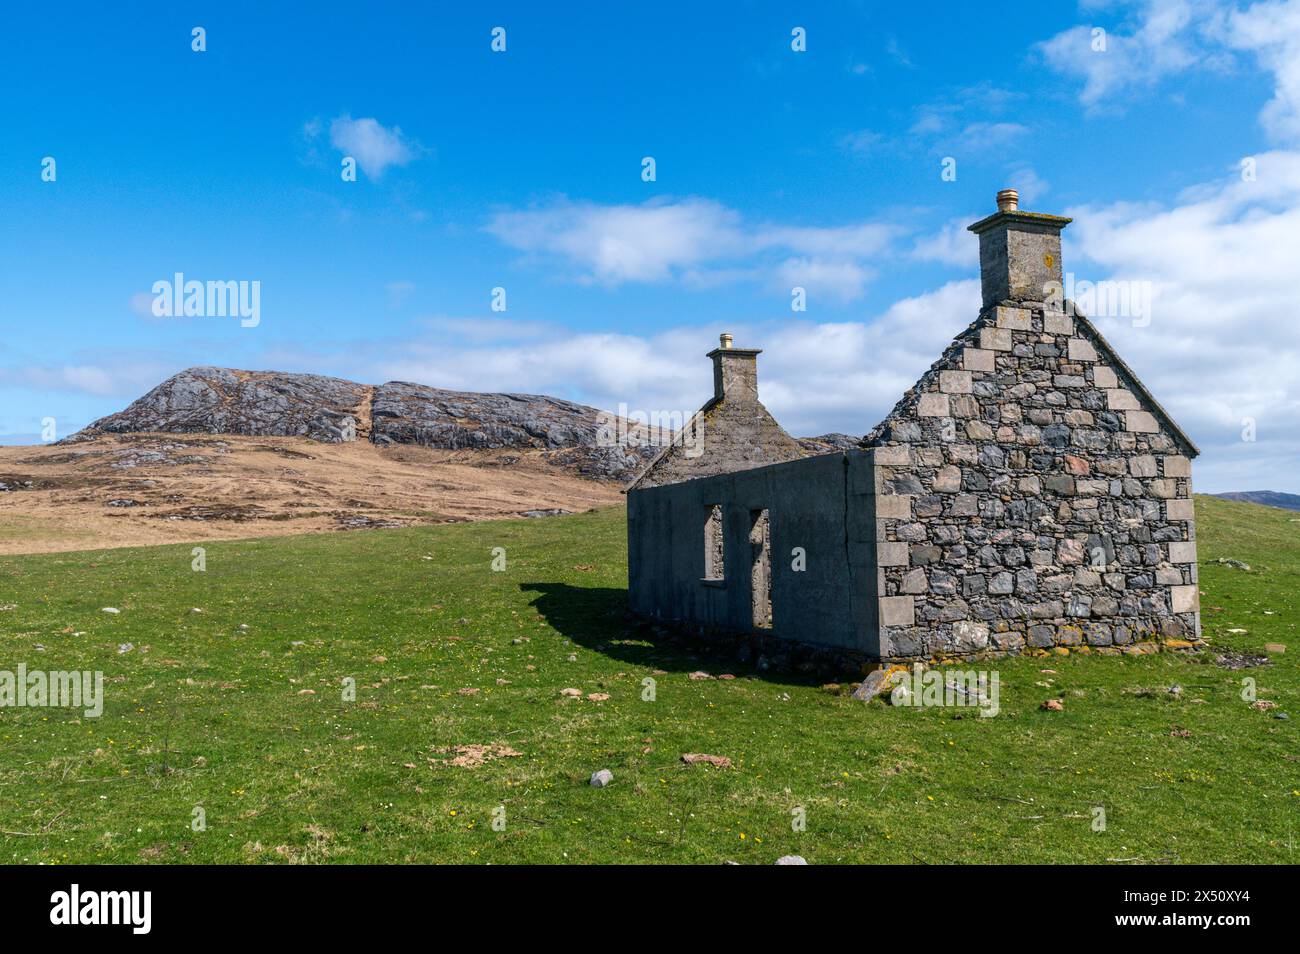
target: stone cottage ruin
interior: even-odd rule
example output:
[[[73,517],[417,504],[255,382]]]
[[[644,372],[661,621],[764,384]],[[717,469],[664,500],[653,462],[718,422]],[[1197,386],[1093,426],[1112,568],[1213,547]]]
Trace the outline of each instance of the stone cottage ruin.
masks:
[[[1062,300],[1061,232],[1071,219],[1019,210],[1015,192],[999,192],[997,212],[969,227],[979,238],[983,304],[980,313],[855,450],[809,457],[757,401],[756,350],[732,349],[729,335],[713,353],[715,396],[701,411],[703,452],[690,457],[673,445],[651,463],[628,492],[629,588],[633,612],[698,627],[763,634],[872,659],[894,660],[1082,646],[1113,652],[1149,639],[1197,640],[1200,629],[1190,461],[1199,451],[1073,303]]]

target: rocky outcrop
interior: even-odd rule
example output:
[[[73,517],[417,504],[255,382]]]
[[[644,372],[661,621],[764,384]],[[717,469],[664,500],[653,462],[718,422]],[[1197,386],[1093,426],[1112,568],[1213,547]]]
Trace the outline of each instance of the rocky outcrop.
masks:
[[[405,382],[391,382],[374,388],[371,439],[377,443],[409,443],[438,448],[467,449],[535,448],[544,451],[546,458],[556,465],[596,479],[629,479],[657,453],[657,448],[604,439],[601,424],[614,418],[590,407],[543,395],[451,391]],[[605,427],[605,432],[617,435],[618,429]]]
[[[191,433],[302,437],[329,443],[369,440],[377,444],[412,444],[452,450],[538,450],[555,467],[597,480],[625,481],[640,471],[659,449],[644,442],[609,440],[607,436],[639,431],[637,425],[621,428],[608,426],[614,418],[591,407],[542,395],[458,392],[399,381],[374,386],[318,375],[198,367],[174,375],[122,411],[99,420],[68,440],[81,441],[98,433]]]
[[[171,377],[121,411],[96,421],[86,430],[113,433],[193,433],[262,436],[299,436],[327,442],[342,442],[364,434],[368,424],[365,411],[371,388],[351,381],[318,375],[244,371],[212,367],[193,367]]]
[[[857,448],[861,442],[862,437],[835,432],[813,437],[797,438],[799,444],[811,455],[817,455],[838,452]]]

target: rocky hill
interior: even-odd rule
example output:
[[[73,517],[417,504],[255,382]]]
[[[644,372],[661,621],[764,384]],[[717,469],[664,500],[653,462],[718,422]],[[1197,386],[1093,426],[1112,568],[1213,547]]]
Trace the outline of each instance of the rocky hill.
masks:
[[[400,381],[373,386],[321,375],[195,367],[174,375],[119,412],[100,419],[68,440],[76,443],[103,433],[169,433],[301,437],[327,443],[368,440],[376,444],[412,444],[448,450],[541,450],[543,459],[561,469],[591,479],[626,482],[658,451],[654,446],[605,446],[598,439],[601,421],[598,409],[541,395],[449,391]]]

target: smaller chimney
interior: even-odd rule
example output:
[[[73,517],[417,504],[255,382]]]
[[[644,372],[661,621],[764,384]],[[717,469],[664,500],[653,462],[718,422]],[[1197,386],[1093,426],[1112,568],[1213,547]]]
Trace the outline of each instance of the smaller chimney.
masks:
[[[984,309],[1004,301],[1060,301],[1062,284],[1061,244],[1060,232],[1072,219],[1053,215],[1021,211],[1018,205],[1019,196],[1017,190],[1005,189],[998,192],[996,198],[997,212],[969,226],[969,230],[979,235],[982,296]]]
[[[714,401],[757,402],[757,376],[756,359],[762,350],[733,348],[733,335],[723,332],[719,338],[720,346],[707,354],[714,362]]]

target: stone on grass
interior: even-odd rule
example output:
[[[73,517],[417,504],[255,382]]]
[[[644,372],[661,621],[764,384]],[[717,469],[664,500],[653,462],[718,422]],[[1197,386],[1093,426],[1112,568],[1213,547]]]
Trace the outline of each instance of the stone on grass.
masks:
[[[802,856],[794,855],[787,855],[779,858],[775,863],[777,865],[807,865],[808,863]]]
[[[681,756],[682,762],[688,765],[703,764],[708,764],[720,768],[729,768],[733,765],[731,759],[727,757],[701,753],[686,753]]]
[[[607,769],[597,770],[590,778],[589,783],[592,787],[604,788],[612,782],[614,777],[612,772]]]

